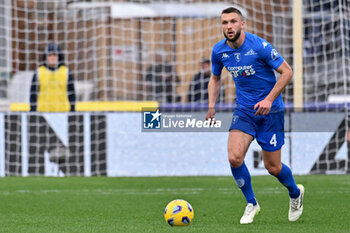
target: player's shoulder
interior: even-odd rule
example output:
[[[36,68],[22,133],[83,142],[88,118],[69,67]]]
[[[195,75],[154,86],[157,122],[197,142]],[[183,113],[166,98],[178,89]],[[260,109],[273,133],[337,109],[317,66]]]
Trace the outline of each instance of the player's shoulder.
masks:
[[[251,45],[252,46],[253,46],[257,49],[262,49],[267,46],[268,42],[264,39],[255,34],[250,33],[246,32],[246,40],[248,40]]]
[[[275,50],[274,49],[272,45],[266,40],[265,39],[260,37],[257,35],[250,33],[246,33],[246,37],[250,42],[250,47],[253,47],[255,52],[257,52],[258,53],[260,57],[265,57],[270,56],[268,55],[272,53],[270,52]]]
[[[222,40],[216,43],[213,48],[213,52],[217,53],[223,50],[226,46],[226,39],[222,39]]]

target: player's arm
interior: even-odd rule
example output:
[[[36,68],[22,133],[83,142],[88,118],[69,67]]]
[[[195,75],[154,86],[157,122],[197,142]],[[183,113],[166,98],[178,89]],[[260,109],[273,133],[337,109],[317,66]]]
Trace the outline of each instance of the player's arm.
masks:
[[[216,101],[218,97],[220,91],[221,83],[221,77],[216,75],[212,74],[208,84],[208,97],[209,101],[208,108],[208,112],[206,118],[206,120],[211,119],[213,119],[215,114],[215,107]]]
[[[292,79],[293,73],[292,69],[286,61],[282,61],[284,62],[275,70],[280,73],[280,77],[275,84],[273,88],[270,92],[266,97],[265,99],[259,102],[254,106],[254,110],[258,109],[257,110],[255,114],[256,115],[266,115],[270,112],[273,101],[278,97],[290,81]]]
[[[220,91],[221,81],[221,73],[224,66],[223,65],[221,60],[221,56],[217,54],[217,45],[214,45],[211,57],[212,67],[212,74],[208,84],[208,112],[206,118],[206,120],[211,120],[214,118],[215,112],[215,105]]]

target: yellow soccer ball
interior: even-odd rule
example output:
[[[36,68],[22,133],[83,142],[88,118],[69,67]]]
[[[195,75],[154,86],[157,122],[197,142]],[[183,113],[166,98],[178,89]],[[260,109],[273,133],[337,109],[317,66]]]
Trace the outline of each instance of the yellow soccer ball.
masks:
[[[181,199],[177,199],[172,201],[166,206],[164,216],[167,223],[171,226],[185,226],[189,225],[192,221],[194,216],[194,212],[192,206],[186,201]]]

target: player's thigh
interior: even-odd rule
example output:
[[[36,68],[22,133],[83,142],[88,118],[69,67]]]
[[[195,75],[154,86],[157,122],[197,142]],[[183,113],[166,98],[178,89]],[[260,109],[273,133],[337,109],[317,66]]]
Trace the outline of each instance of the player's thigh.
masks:
[[[280,172],[282,168],[281,157],[281,149],[280,149],[276,151],[267,151],[263,150],[262,152],[265,169],[266,168],[270,174],[274,175],[278,175]]]
[[[240,130],[232,129],[234,130],[230,130],[228,140],[228,155],[231,166],[236,167],[240,166],[243,162],[247,151],[253,139],[253,136]]]

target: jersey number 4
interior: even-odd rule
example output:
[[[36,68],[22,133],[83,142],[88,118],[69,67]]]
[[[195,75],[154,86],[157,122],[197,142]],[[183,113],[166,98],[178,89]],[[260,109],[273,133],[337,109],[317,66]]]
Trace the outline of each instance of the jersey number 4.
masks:
[[[276,134],[273,134],[273,135],[270,141],[270,144],[274,146],[275,148],[277,145]]]

